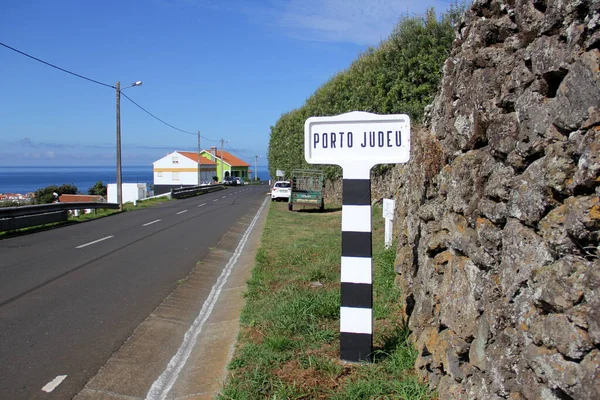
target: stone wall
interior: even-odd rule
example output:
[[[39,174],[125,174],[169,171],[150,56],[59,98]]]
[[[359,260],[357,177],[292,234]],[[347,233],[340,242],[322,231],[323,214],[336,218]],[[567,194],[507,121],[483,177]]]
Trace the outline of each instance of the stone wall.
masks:
[[[374,202],[385,196],[397,199],[395,226],[398,242],[396,269],[403,292],[404,310],[419,354],[416,367],[444,399],[600,399],[600,177],[600,0],[569,1],[551,0],[515,1],[477,1],[472,6],[458,30],[451,57],[445,62],[443,82],[423,128],[413,127],[411,163],[390,170],[372,186]],[[330,200],[339,200],[339,182],[328,190]]]
[[[514,2],[478,1],[473,4],[457,34],[451,57],[445,62],[443,83],[432,107],[427,129],[414,132],[413,163],[392,172],[398,205],[399,240],[397,270],[405,298],[405,310],[419,354],[417,369],[438,389],[441,399],[600,399],[600,265],[598,243],[600,226],[599,177],[600,163],[600,1],[551,1],[536,0]]]

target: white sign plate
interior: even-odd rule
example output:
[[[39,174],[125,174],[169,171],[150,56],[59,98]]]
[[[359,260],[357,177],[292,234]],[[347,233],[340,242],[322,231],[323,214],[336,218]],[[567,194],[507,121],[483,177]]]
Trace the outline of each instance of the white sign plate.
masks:
[[[410,152],[410,119],[408,115],[401,114],[387,115],[380,115],[364,112],[355,111],[337,116],[327,117],[309,117],[305,123],[305,160],[311,164],[336,164],[345,168],[354,166],[358,164],[370,168],[376,164],[397,163],[408,163]]]
[[[391,199],[383,199],[383,218],[391,220],[393,220],[395,205],[395,201]]]
[[[280,170],[276,170],[276,176],[279,177],[284,177],[285,175],[284,171]]]

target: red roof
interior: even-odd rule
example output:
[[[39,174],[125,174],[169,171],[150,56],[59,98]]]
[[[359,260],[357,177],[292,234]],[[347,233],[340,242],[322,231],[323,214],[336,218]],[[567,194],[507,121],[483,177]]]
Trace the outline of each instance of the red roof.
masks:
[[[97,195],[85,195],[63,194],[59,196],[59,202],[63,203],[86,202],[104,202],[104,197]]]
[[[198,154],[199,153],[195,152],[178,151],[178,153],[192,160],[197,163],[198,161]],[[204,164],[211,164],[215,165],[215,162],[204,157],[202,157],[201,163]]]
[[[217,158],[223,158],[224,162],[234,167],[248,167],[251,165],[244,161],[225,151],[217,150],[216,152]],[[193,160],[193,161],[198,162],[197,156],[197,152],[177,152],[179,153]],[[205,160],[209,163],[215,163],[203,157],[202,164]],[[212,151],[206,150],[202,150],[207,153],[212,154]]]
[[[251,165],[244,161],[225,151],[221,151],[217,150],[217,157],[219,158],[223,158],[224,161],[230,165],[234,167],[248,167]]]

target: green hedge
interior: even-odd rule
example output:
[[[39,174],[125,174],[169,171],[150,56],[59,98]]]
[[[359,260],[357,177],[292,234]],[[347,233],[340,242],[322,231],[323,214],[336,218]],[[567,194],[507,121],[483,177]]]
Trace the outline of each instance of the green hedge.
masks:
[[[348,69],[336,75],[318,89],[305,103],[302,107],[283,114],[271,129],[268,156],[271,176],[275,176],[275,169],[290,171],[295,168],[309,167],[304,160],[303,137],[305,120],[311,116],[330,116],[352,111],[364,111],[380,114],[407,113],[413,122],[418,122],[422,119],[424,107],[433,101],[442,73],[442,66],[450,51],[455,35],[453,26],[458,20],[465,9],[464,5],[453,5],[449,12],[437,19],[433,9],[429,9],[424,16],[401,18],[389,38],[385,40],[376,48],[370,48],[356,59]],[[341,176],[341,168],[333,166],[321,166],[330,180]]]

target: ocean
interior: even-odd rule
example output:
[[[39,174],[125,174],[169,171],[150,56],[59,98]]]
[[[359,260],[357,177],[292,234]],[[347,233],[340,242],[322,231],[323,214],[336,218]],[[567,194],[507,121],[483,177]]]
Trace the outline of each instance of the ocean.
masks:
[[[25,194],[50,185],[74,184],[80,192],[85,194],[96,182],[101,181],[105,184],[110,183],[116,183],[116,167],[96,166],[92,167],[86,166],[54,167],[16,167],[0,166],[0,193],[18,193]],[[122,166],[122,183],[145,183],[149,185],[153,183],[153,166]],[[258,174],[260,179],[269,179],[269,174],[266,166],[258,166]]]
[[[25,194],[52,185],[72,184],[76,186],[79,192],[86,194],[96,182],[101,181],[105,184],[110,183],[116,183],[116,167],[95,167],[81,166],[59,167],[12,167],[0,166],[0,193],[18,193]],[[127,183],[142,183],[153,184],[153,166],[122,166],[122,182]]]

